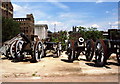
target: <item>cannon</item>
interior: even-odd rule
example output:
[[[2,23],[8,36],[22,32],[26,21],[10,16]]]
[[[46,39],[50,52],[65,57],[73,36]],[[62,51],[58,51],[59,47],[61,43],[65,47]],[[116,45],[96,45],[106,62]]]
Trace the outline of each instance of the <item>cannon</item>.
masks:
[[[41,40],[39,39],[37,35],[31,35],[31,39],[28,37],[23,33],[20,34],[22,38],[21,40],[17,40],[16,42],[15,49],[15,55],[14,53],[15,58],[19,60],[20,61],[24,59],[25,53],[28,53],[26,54],[31,55],[31,62],[36,62],[40,61],[43,55],[43,44]]]
[[[22,61],[26,55],[26,53],[29,55],[31,55],[31,62],[36,62],[40,61],[40,60],[43,55],[43,45],[42,41],[37,37],[39,36],[32,35],[29,37],[24,34],[25,33],[21,33],[17,35],[17,36],[10,40],[4,43],[3,47],[1,48],[2,51],[2,48],[4,49],[3,53],[6,57],[10,58],[8,57],[12,57],[13,60],[18,61]]]
[[[67,44],[67,48],[68,60],[71,61],[78,60],[78,58],[81,52],[82,53],[84,54],[82,55],[85,55],[87,60],[90,61],[92,58],[94,54],[94,41],[92,39],[88,40],[85,41],[85,40],[80,33],[76,32],[74,32],[68,37],[73,37],[73,38],[68,40]]]
[[[15,48],[14,47],[15,44],[17,40],[21,39],[20,34],[19,34],[13,38],[12,39],[7,41],[3,43],[3,45],[0,49],[0,53],[4,55],[8,58],[10,59],[13,58],[13,52]]]
[[[105,40],[101,39],[97,40],[95,44],[95,56],[96,64],[99,66],[104,66],[107,62],[107,61],[113,52],[114,54],[115,52],[119,66],[120,64],[120,29],[109,29],[108,32],[108,39],[103,39]]]
[[[44,58],[46,55],[46,51],[49,50],[51,51],[52,49],[54,52],[54,54],[58,55],[55,57],[59,57],[61,53],[62,48],[61,43],[62,42],[51,42],[50,38],[46,38],[46,42],[45,40],[43,44],[45,45],[43,45],[44,47],[44,56],[43,54]]]

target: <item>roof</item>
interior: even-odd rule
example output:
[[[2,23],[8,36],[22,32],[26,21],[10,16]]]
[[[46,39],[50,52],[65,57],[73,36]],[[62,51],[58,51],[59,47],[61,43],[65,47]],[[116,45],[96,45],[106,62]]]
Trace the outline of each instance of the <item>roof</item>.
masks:
[[[48,25],[46,24],[36,24],[35,27],[44,27],[48,29]]]
[[[30,18],[12,18],[15,20],[30,20]]]

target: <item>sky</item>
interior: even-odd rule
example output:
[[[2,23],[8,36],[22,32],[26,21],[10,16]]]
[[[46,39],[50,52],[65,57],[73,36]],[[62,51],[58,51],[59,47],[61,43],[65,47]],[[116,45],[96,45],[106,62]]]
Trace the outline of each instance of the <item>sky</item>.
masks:
[[[65,30],[69,31],[73,29],[72,28],[73,26],[77,26],[90,27],[95,27],[99,30],[106,30],[111,28],[114,29],[118,28],[118,2],[106,2],[99,1],[95,2],[12,2],[14,9],[14,18],[21,18],[26,17],[26,14],[31,14],[31,12],[34,16],[35,24],[47,24],[48,26],[48,30],[53,31],[55,26],[55,31]]]

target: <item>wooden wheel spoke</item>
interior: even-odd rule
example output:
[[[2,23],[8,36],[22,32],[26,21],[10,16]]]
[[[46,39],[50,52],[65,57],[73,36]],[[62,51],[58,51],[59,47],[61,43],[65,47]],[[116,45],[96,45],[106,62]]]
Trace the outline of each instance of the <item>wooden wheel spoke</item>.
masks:
[[[95,52],[96,64],[98,64],[98,66],[104,66],[105,62],[106,64],[107,53],[107,49],[106,51],[107,47],[104,42],[103,40],[97,40],[96,43],[95,47],[96,46]]]
[[[33,61],[36,62],[40,61],[41,57],[43,56],[43,52],[44,50],[43,49],[42,42],[38,41],[39,42],[36,42],[34,46],[36,46],[34,48]]]
[[[92,60],[94,53],[94,41],[92,40],[87,40],[86,45],[86,51],[85,52],[86,58],[88,61]]]

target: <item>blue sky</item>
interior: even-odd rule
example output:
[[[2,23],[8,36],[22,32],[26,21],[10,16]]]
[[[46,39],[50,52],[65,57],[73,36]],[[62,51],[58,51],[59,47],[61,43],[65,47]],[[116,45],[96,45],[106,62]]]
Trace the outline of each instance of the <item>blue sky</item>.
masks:
[[[49,30],[53,31],[54,29],[54,24],[56,24],[56,31],[63,30],[71,30],[72,26],[76,26],[91,27],[96,27],[100,30],[107,30],[109,28],[118,28],[118,3],[116,2],[12,2],[14,9],[14,17],[26,17],[26,14],[32,13],[34,16],[35,20],[35,24],[48,24],[49,28]]]

